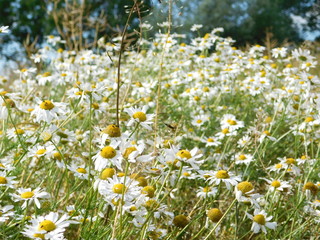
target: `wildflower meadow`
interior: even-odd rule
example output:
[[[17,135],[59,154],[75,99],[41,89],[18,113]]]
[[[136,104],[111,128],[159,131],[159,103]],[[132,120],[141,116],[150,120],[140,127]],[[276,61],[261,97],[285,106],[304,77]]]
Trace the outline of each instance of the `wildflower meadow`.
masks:
[[[165,22],[160,26],[164,29],[152,39],[140,37],[135,48],[125,47],[121,36],[108,41],[102,38],[98,40],[96,49],[68,50],[63,39],[59,35],[46,37],[47,44],[30,57],[36,65],[14,70],[13,78],[0,77],[1,156],[0,161],[0,239],[88,239],[132,240],[181,239],[189,240],[204,239],[319,239],[320,219],[319,173],[320,129],[320,80],[317,74],[317,60],[306,47],[290,48],[286,47],[268,48],[259,44],[243,49],[234,47],[235,40],[221,37],[222,28],[216,28],[204,35],[200,35],[186,42],[183,35],[168,31],[171,23]],[[0,30],[0,38],[9,32],[11,27],[3,26]],[[192,31],[196,31],[202,25],[194,25]],[[151,25],[145,24],[140,27],[147,30]]]

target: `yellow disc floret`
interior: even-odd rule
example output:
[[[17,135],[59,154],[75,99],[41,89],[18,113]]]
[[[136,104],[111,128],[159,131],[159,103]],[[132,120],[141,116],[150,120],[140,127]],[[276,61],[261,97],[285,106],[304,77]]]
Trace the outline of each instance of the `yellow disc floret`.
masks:
[[[0,176],[0,184],[7,184],[7,179],[4,177]]]
[[[100,154],[103,158],[105,158],[110,159],[115,157],[116,155],[116,151],[113,147],[109,146],[104,147],[101,151]]]
[[[280,181],[276,180],[275,180],[271,183],[271,187],[272,186],[275,188],[277,188],[281,186],[281,185]]]
[[[192,157],[190,152],[186,150],[180,150],[176,155],[177,157],[189,159]]]
[[[221,219],[223,215],[221,211],[219,211],[221,210],[217,208],[214,208],[210,209],[207,213],[208,218],[213,222],[217,222]]]
[[[100,179],[105,180],[109,178],[112,178],[115,173],[115,169],[111,168],[106,168],[101,172],[100,177]]]
[[[261,225],[265,225],[266,221],[265,216],[261,214],[257,214],[259,215],[255,215],[253,218],[253,222],[254,221]]]
[[[216,178],[221,179],[226,179],[230,178],[229,173],[228,175],[228,171],[224,170],[219,170],[218,172],[217,170],[216,176],[215,174]]]
[[[85,168],[77,168],[77,170],[76,171],[83,174],[86,174],[87,172]]]
[[[253,190],[253,186],[250,182],[246,181],[242,181],[244,182],[240,182],[237,186],[237,189],[241,191],[241,192],[245,194],[246,193],[252,190]]]
[[[43,101],[40,105],[40,108],[46,110],[50,110],[54,108],[54,104],[49,100],[47,100]]]
[[[38,227],[38,231],[44,230],[48,232],[52,231],[56,229],[56,225],[51,221],[49,220],[45,220],[41,222]]]
[[[104,129],[103,132],[107,134],[111,137],[120,137],[121,135],[120,129],[117,125],[113,124],[108,126],[106,126],[108,127]]]
[[[184,228],[189,222],[188,218],[184,215],[178,215],[174,217],[173,222],[174,225],[180,228]]]
[[[29,191],[27,192],[25,192],[20,195],[20,197],[25,199],[32,198],[34,195],[34,193]]]
[[[120,183],[119,184],[115,184],[112,189],[114,193],[120,194],[124,193],[125,189],[125,185]]]
[[[146,121],[147,118],[145,113],[143,112],[137,112],[133,114],[133,118],[135,119],[139,119],[140,122],[142,122]]]
[[[141,191],[141,192],[151,198],[154,197],[155,188],[152,186],[148,186],[144,187]]]

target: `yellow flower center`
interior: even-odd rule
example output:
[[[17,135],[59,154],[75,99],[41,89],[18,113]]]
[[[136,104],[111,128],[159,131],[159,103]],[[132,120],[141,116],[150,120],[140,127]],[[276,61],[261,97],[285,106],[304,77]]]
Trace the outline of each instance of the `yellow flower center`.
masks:
[[[227,120],[228,124],[232,125],[236,125],[238,123],[234,120],[229,119]]]
[[[141,191],[141,193],[145,194],[146,195],[151,198],[154,197],[155,188],[152,186],[148,186],[144,187]]]
[[[190,152],[186,150],[180,150],[176,155],[177,157],[189,159],[192,157]]]
[[[120,137],[121,135],[120,129],[117,125],[113,124],[108,126],[107,127],[107,128],[103,130],[103,133],[105,133],[109,135],[111,137]]]
[[[250,182],[246,181],[244,181],[242,182],[237,185],[237,189],[241,191],[241,192],[245,194],[246,193],[252,190],[253,190],[253,186]]]
[[[203,192],[207,193],[210,192],[211,188],[209,187],[204,187],[203,190]]]
[[[113,147],[109,146],[104,147],[101,151],[100,154],[103,158],[105,158],[110,159],[116,156],[116,151]]]
[[[281,186],[281,185],[280,181],[276,180],[275,180],[271,183],[271,187],[272,186],[275,188],[277,188]]]
[[[314,119],[313,117],[306,117],[305,120],[306,123],[312,122]]]
[[[315,184],[311,182],[307,182],[304,186],[303,189],[306,190],[310,190],[315,196],[318,190],[317,184],[316,186]]]
[[[49,100],[47,100],[43,101],[40,105],[40,108],[46,110],[50,110],[54,108],[54,104]]]
[[[190,173],[186,172],[185,173],[184,171],[183,176],[188,177],[190,176]]]
[[[47,77],[51,76],[51,73],[50,72],[46,72],[42,74],[42,77]]]
[[[115,184],[112,189],[114,193],[121,194],[125,191],[125,185],[120,183],[119,184]]]
[[[32,235],[37,238],[44,239],[45,239],[45,234],[34,233],[36,234]]]
[[[52,231],[56,229],[56,225],[51,221],[49,220],[45,220],[43,221],[39,224],[38,229],[39,231],[44,230],[48,232]]]
[[[216,173],[215,177],[216,175],[216,178],[221,179],[225,179],[230,178],[230,177],[227,171],[225,170],[220,170]]]
[[[213,138],[209,138],[208,137],[207,142],[214,142],[214,139]]]
[[[126,148],[126,149],[123,155],[124,158],[128,158],[131,153],[135,151],[136,151],[138,150],[134,147],[130,147]]]
[[[201,121],[203,120],[199,119],[195,122],[199,124],[203,122]]]
[[[286,161],[287,164],[295,164],[295,159],[293,158],[287,158]]]
[[[210,209],[207,213],[208,218],[213,222],[217,222],[221,219],[223,215],[221,211],[219,211],[221,210],[217,208],[214,208]]]
[[[253,218],[253,222],[254,221],[261,225],[265,225],[266,221],[265,216],[261,214],[257,214],[259,215],[255,215]]]
[[[133,118],[135,119],[139,119],[140,122],[142,122],[146,121],[147,118],[145,113],[143,112],[137,112],[133,114]]]
[[[109,178],[112,178],[115,173],[115,170],[112,168],[106,168],[101,172],[100,177],[100,179],[105,180]]]
[[[85,168],[78,168],[76,171],[83,174],[86,174],[87,172]]]
[[[186,216],[182,215],[178,215],[174,217],[173,222],[174,225],[180,228],[184,228],[189,222],[188,218]]]
[[[93,103],[92,106],[92,108],[96,110],[99,109],[99,104],[97,103]]]
[[[37,150],[36,154],[39,155],[41,155],[45,153],[46,151],[46,149],[41,149]]]
[[[229,129],[227,128],[224,129],[223,128],[221,132],[224,134],[225,134],[229,133]]]
[[[25,199],[32,198],[34,195],[34,193],[29,191],[30,192],[25,192],[20,195],[20,197]]]
[[[25,133],[26,132],[22,129],[16,129],[15,133],[18,135],[21,135]]]
[[[241,160],[243,160],[247,159],[245,155],[239,155],[238,159]]]
[[[268,136],[272,135],[271,134],[268,130],[266,130],[262,132],[264,133],[264,134]]]
[[[0,176],[0,184],[7,184],[7,179],[4,177]]]
[[[276,164],[275,167],[277,169],[278,169],[282,168],[282,164],[278,163],[280,164]]]

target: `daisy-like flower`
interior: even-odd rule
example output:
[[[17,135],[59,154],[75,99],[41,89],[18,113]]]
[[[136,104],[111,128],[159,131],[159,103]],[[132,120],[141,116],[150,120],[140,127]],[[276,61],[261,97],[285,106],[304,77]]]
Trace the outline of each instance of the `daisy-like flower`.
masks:
[[[274,179],[268,180],[270,179],[260,178],[266,181],[269,185],[270,192],[271,191],[279,191],[283,192],[284,191],[288,191],[292,186],[288,183],[290,182],[280,180],[278,179]]]
[[[19,195],[15,194],[12,194],[12,198],[13,197],[15,202],[20,201],[24,201],[23,206],[22,204],[22,209],[26,208],[33,200],[38,209],[39,208],[41,207],[40,200],[39,202],[38,198],[49,198],[50,196],[47,192],[43,192],[40,188],[37,188],[32,191],[31,188],[24,189],[24,188],[17,189]]]
[[[79,166],[75,164],[70,165],[72,166],[67,166],[68,169],[73,172],[73,174],[77,177],[81,179],[88,179],[88,173],[84,165]]]
[[[222,118],[220,124],[222,129],[227,128],[231,131],[236,130],[240,128],[244,127],[244,125],[243,121],[241,121],[237,120],[235,116],[231,114],[225,114]]]
[[[122,169],[121,165],[121,161],[120,152],[117,150],[116,149],[119,144],[120,143],[116,141],[112,141],[110,144],[110,145],[103,147],[94,157],[93,155],[93,159],[95,166],[95,170],[101,171],[109,165],[113,164],[114,165],[119,169]]]
[[[134,107],[128,108],[123,111],[127,112],[130,115],[132,119],[128,122],[128,126],[130,126],[134,124],[135,122],[139,124],[148,130],[152,130],[151,125],[153,124],[152,120],[154,116],[154,114],[147,114],[148,106],[143,106],[142,110],[141,108]]]
[[[14,185],[15,184],[18,182],[12,179],[15,179],[15,177],[11,177],[7,176],[6,172],[2,171],[0,171],[0,187],[4,187],[15,188]]]
[[[3,222],[7,221],[10,217],[14,216],[14,212],[12,211],[10,210],[12,210],[14,206],[12,205],[7,205],[3,207],[0,207],[0,223]]]
[[[219,146],[221,143],[217,137],[212,136],[212,137],[205,138],[200,140],[201,142],[206,143],[206,147],[213,146]]]
[[[118,177],[114,176],[111,178],[106,179],[108,180],[102,181],[101,181],[98,187],[99,192],[109,204],[115,205],[119,203],[122,199],[123,198],[124,203],[131,203],[141,195],[141,193],[142,187],[139,187],[139,182],[132,179],[128,177]]]
[[[200,187],[198,192],[196,196],[201,198],[205,198],[208,197],[213,196],[217,193],[218,189],[214,187]]]
[[[254,161],[254,159],[252,155],[251,154],[247,154],[237,153],[234,158],[235,160],[235,164],[242,164],[249,165],[250,163],[250,162]]]
[[[9,33],[9,26],[1,26],[0,29],[0,33]]]
[[[246,213],[247,217],[254,221],[253,222],[251,229],[254,233],[258,233],[262,230],[265,234],[266,232],[266,228],[275,229],[277,225],[277,223],[275,222],[270,222],[270,221],[273,217],[271,216],[267,217],[267,213],[263,210],[257,209],[254,210],[254,215],[253,215]]]
[[[205,161],[203,160],[196,160],[203,156],[203,154],[198,154],[199,149],[198,148],[194,148],[191,150],[190,151],[186,149],[179,150],[176,146],[172,145],[170,149],[164,149],[166,153],[166,162],[173,163],[177,163],[177,166],[180,166],[179,162],[183,162],[189,164],[195,169],[199,169],[199,166]]]
[[[231,190],[231,186],[235,186],[237,183],[241,181],[241,178],[238,176],[234,176],[234,174],[226,170],[217,170],[219,171],[215,171],[213,176],[209,177],[208,180],[210,184],[214,184],[218,185],[222,182],[226,184],[227,189]]]
[[[259,208],[259,205],[257,201],[258,198],[262,197],[262,195],[255,193],[254,187],[253,187],[252,183],[251,183],[247,181],[243,181],[238,184],[237,185],[235,188],[236,199],[240,202],[249,202]]]
[[[202,114],[200,115],[198,115],[194,116],[192,121],[191,124],[198,127],[202,126],[205,122],[209,121],[210,117],[209,119],[209,116]]]
[[[26,236],[32,239],[38,239],[57,240],[61,240],[65,239],[64,236],[65,228],[69,226],[69,225],[73,223],[73,224],[77,223],[77,222],[70,220],[66,220],[69,218],[67,214],[64,214],[59,220],[59,216],[58,213],[52,212],[45,216],[40,216],[34,219],[30,219],[31,225],[27,225],[23,232],[22,233]]]
[[[31,113],[31,116],[35,116],[36,123],[37,122],[39,122],[44,121],[48,123],[50,123],[54,120],[60,120],[65,119],[66,115],[66,103],[58,103],[48,100],[46,100],[42,101],[38,99],[37,102],[38,104]]]

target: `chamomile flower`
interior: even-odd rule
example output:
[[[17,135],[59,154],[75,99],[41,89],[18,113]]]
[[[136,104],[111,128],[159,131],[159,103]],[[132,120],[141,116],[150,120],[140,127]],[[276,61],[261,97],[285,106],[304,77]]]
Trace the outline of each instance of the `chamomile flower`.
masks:
[[[227,128],[231,131],[236,130],[240,128],[244,127],[244,122],[242,121],[237,120],[235,116],[231,114],[225,114],[222,118],[220,122],[222,130],[223,129]]]
[[[60,120],[65,119],[66,115],[66,108],[67,104],[66,103],[58,102],[54,102],[50,100],[44,100],[42,101],[38,99],[36,104],[38,104],[31,113],[31,116],[35,116],[35,121],[38,122],[44,121],[48,123],[50,123],[54,120]]]
[[[212,136],[210,137],[200,139],[201,142],[206,143],[206,147],[215,146],[219,146],[221,143],[217,137]]]
[[[101,181],[98,188],[99,193],[100,193],[109,204],[115,205],[119,203],[122,199],[126,203],[131,203],[141,195],[141,193],[142,187],[139,187],[139,182],[132,179],[128,177],[118,177],[114,176],[111,178],[109,178],[104,181]]]
[[[7,205],[3,207],[0,207],[0,223],[5,222],[11,217],[14,216],[14,212],[12,211],[14,207],[13,205]]]
[[[25,189],[23,188],[19,188],[18,190],[17,188],[18,195],[16,194],[12,194],[12,198],[13,197],[15,202],[20,201],[24,201],[22,208],[23,209],[27,207],[27,205],[29,205],[34,201],[37,208],[39,208],[41,207],[40,202],[38,199],[39,198],[49,198],[50,196],[47,192],[41,191],[40,187],[33,190],[30,188]]]
[[[69,218],[67,214],[65,214],[59,218],[59,214],[54,212],[51,212],[47,215],[43,216],[39,216],[35,218],[30,220],[31,225],[27,225],[23,232],[22,233],[26,236],[32,239],[38,239],[57,240],[61,240],[65,239],[64,237],[64,233],[67,227],[71,224],[77,222],[67,219]]]
[[[137,123],[148,130],[152,130],[151,125],[153,124],[152,120],[154,116],[154,114],[147,114],[148,106],[144,106],[141,108],[135,107],[127,108],[123,111],[127,112],[130,115],[131,119],[128,123],[128,126],[131,126],[135,123]]]
[[[102,170],[106,167],[111,165],[111,164],[116,166],[118,169],[122,169],[121,162],[122,164],[122,161],[120,155],[120,151],[116,149],[119,144],[120,143],[116,141],[112,141],[110,144],[110,145],[104,147],[92,158],[94,162],[95,166],[95,170],[101,171]]]
[[[270,221],[273,217],[271,216],[267,217],[267,213],[263,210],[257,209],[254,210],[254,215],[253,215],[246,213],[247,217],[252,220],[253,220],[253,223],[251,229],[254,233],[258,233],[262,230],[265,234],[267,232],[267,228],[275,230],[274,229],[276,228],[277,224],[276,222],[270,222]]]
[[[210,184],[220,185],[222,182],[226,184],[227,189],[231,190],[231,186],[235,186],[237,183],[241,181],[241,180],[240,176],[235,176],[233,173],[226,170],[219,170],[214,172],[214,175],[208,178],[209,184],[212,185]]]
[[[88,174],[87,170],[84,165],[79,165],[81,166],[74,164],[71,165],[66,167],[72,172],[73,172],[74,176],[79,178],[82,179],[88,179]]]
[[[166,157],[166,162],[173,162],[173,163],[178,160],[178,162],[183,162],[187,164],[189,164],[195,169],[199,169],[199,166],[205,161],[203,160],[197,160],[203,156],[203,154],[199,153],[198,154],[199,150],[198,148],[194,148],[191,150],[183,149],[179,150],[176,146],[172,145],[170,149],[164,149],[164,150],[166,154],[165,159]],[[178,163],[176,164],[180,166],[180,164]]]
[[[235,164],[242,164],[249,165],[253,160],[254,162],[254,157],[250,154],[237,153],[234,158],[235,160]]]
[[[266,181],[269,185],[270,192],[271,191],[277,191],[284,192],[288,192],[292,186],[290,185],[288,181],[284,181],[279,179],[274,179],[268,180],[270,179],[260,178]]]
[[[197,192],[196,196],[200,198],[204,198],[208,197],[215,196],[215,195],[218,191],[218,189],[214,187],[210,187],[209,186],[205,187],[200,187],[198,192]]]
[[[15,188],[14,184],[15,184],[18,182],[13,179],[17,178],[15,176],[11,177],[7,176],[7,174],[9,174],[4,171],[0,171],[0,188],[2,187]]]
[[[243,182],[238,183],[235,188],[236,199],[240,202],[244,202],[246,203],[248,202],[254,205],[255,205],[255,207],[259,208],[259,205],[257,201],[258,198],[262,197],[262,195],[255,193],[254,187],[253,187],[252,183],[247,181],[243,181]]]

